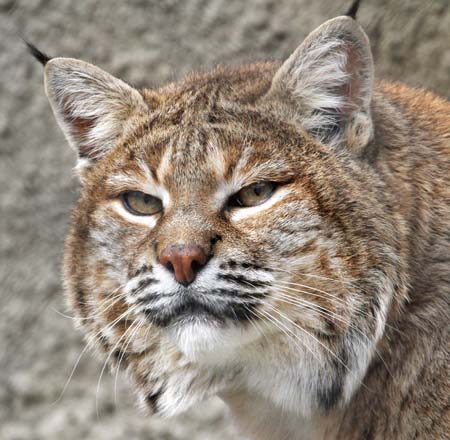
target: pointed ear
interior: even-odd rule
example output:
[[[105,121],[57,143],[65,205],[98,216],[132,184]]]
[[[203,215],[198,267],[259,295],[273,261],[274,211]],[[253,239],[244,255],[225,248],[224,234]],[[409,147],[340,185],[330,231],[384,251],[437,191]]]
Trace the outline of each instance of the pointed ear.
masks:
[[[368,38],[362,29],[353,18],[342,16],[326,22],[310,34],[281,67],[275,75],[267,98],[281,100],[289,105],[296,121],[321,142],[334,146],[346,146],[356,152],[361,152],[371,139],[373,130],[370,112],[373,84],[373,62]]]
[[[138,112],[145,112],[147,108],[142,96],[137,90],[95,66],[79,60],[66,58],[54,58],[47,62],[45,68],[45,86],[47,95],[56,118],[71,146],[77,150],[80,159],[87,159],[89,163],[99,158],[113,147],[122,132],[127,119]]]

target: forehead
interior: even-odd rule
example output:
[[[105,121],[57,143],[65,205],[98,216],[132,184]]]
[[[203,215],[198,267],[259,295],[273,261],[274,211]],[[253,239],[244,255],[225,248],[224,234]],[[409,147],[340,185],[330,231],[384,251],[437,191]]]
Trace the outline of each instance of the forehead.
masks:
[[[268,136],[237,124],[224,127],[216,127],[204,125],[194,125],[172,129],[158,133],[151,133],[137,142],[129,155],[128,161],[119,167],[118,171],[127,172],[133,169],[140,168],[140,174],[150,173],[154,182],[179,191],[191,187],[192,182],[201,185],[209,185],[213,182],[244,178],[260,180],[269,179],[278,172],[282,171],[286,172],[291,166],[288,155]]]
[[[194,76],[181,83],[167,86],[159,90],[142,92],[149,105],[149,113],[130,130],[116,156],[117,171],[144,173],[137,168],[146,168],[156,182],[178,190],[185,188],[194,181],[200,184],[207,184],[217,180],[228,179],[237,172],[249,176],[259,173],[260,181],[268,174],[278,171],[287,172],[294,152],[298,153],[299,132],[294,132],[294,139],[287,140],[293,133],[282,129],[281,125],[258,106],[258,99],[268,91],[276,64],[248,66],[231,72],[219,70],[200,76]]]

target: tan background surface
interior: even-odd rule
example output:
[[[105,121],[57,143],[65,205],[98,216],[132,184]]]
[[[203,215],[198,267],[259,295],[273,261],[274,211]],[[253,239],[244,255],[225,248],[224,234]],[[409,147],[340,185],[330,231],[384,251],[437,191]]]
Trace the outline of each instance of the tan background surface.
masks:
[[[177,78],[195,68],[252,59],[286,57],[314,27],[346,10],[349,2],[340,0],[181,0],[146,1],[142,0],[0,0],[0,332],[0,440],[147,439],[237,439],[219,402],[209,402],[183,416],[171,421],[145,419],[135,408],[128,388],[120,376],[115,399],[114,378],[106,371],[97,394],[97,382],[103,365],[89,353],[83,356],[62,398],[57,401],[84,345],[69,319],[57,314],[65,311],[61,290],[60,263],[70,207],[77,196],[77,181],[71,175],[74,158],[54,120],[44,94],[41,68],[28,57],[14,32],[19,31],[51,55],[78,57],[94,63],[136,85],[152,85]],[[360,11],[360,19],[371,37],[378,76],[432,89],[450,98],[450,0],[378,0],[365,0]]]

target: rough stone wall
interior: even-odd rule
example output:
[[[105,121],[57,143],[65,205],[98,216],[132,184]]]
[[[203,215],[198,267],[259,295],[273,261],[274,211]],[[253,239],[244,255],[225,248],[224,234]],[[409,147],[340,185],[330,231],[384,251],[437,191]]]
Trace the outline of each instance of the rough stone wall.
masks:
[[[44,94],[41,68],[29,58],[17,36],[18,31],[51,55],[77,57],[92,62],[138,86],[148,86],[175,79],[196,68],[255,59],[286,57],[316,25],[347,10],[349,1],[335,0],[77,0],[0,0],[0,359],[0,436],[1,440],[150,439],[237,439],[218,401],[209,402],[173,421],[145,419],[135,408],[126,385],[106,372],[97,387],[102,364],[89,353],[83,355],[63,395],[59,398],[84,345],[69,319],[61,315],[65,310],[61,289],[60,269],[64,236],[71,206],[77,195],[77,183],[70,172],[75,160],[54,120]],[[360,20],[371,36],[378,76],[432,89],[450,98],[450,0],[365,0],[360,11]]]

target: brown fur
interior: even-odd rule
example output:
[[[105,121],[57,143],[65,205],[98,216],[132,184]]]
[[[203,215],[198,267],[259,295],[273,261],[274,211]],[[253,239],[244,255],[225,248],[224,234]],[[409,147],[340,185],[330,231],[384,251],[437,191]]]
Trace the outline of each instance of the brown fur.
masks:
[[[268,296],[251,317],[256,325],[262,325],[271,306],[314,335],[330,351],[340,356],[344,336],[355,326],[369,338],[375,337],[381,301],[390,302],[381,337],[361,383],[347,402],[340,404],[345,370],[336,366],[336,390],[318,398],[317,416],[325,428],[323,439],[377,439],[450,438],[450,348],[449,344],[450,280],[450,104],[430,93],[397,84],[377,83],[370,107],[373,131],[349,123],[345,133],[352,148],[331,147],[305,131],[297,122],[297,108],[273,87],[273,79],[281,64],[268,62],[229,69],[221,67],[154,90],[140,91],[147,110],[141,106],[128,116],[112,149],[97,157],[81,172],[83,184],[80,199],[73,212],[65,259],[66,285],[71,306],[87,335],[112,358],[113,363],[127,367],[148,407],[159,412],[159,400],[174,373],[197,367],[162,336],[164,330],[146,321],[141,309],[125,315],[131,307],[121,281],[153,275],[161,250],[175,242],[197,242],[219,259],[224,276],[266,271],[282,282],[286,280],[302,289],[283,290],[291,299]],[[239,172],[247,185],[259,181],[275,181],[292,192],[261,213],[233,222],[231,210],[214,206],[214,196],[221,184]],[[152,228],[130,222],[111,207],[121,192],[145,187],[147,177],[140,164],[146,164],[154,180],[171,194],[171,203]],[[282,334],[258,342],[266,350],[279,343],[280,367],[289,350]],[[310,256],[307,271],[317,277],[309,278],[304,265],[293,266],[292,278],[285,274],[293,257]],[[313,304],[300,314],[291,301],[307,301]],[[239,418],[239,401],[224,397]],[[294,241],[313,230],[316,235],[304,243]],[[133,187],[116,176],[127,176],[136,182]],[[87,130],[90,121],[77,122],[77,128]],[[241,373],[230,370],[231,382]],[[382,282],[392,285],[392,293],[383,287]],[[82,155],[90,154],[84,145]],[[333,292],[333,298],[322,293]]]

